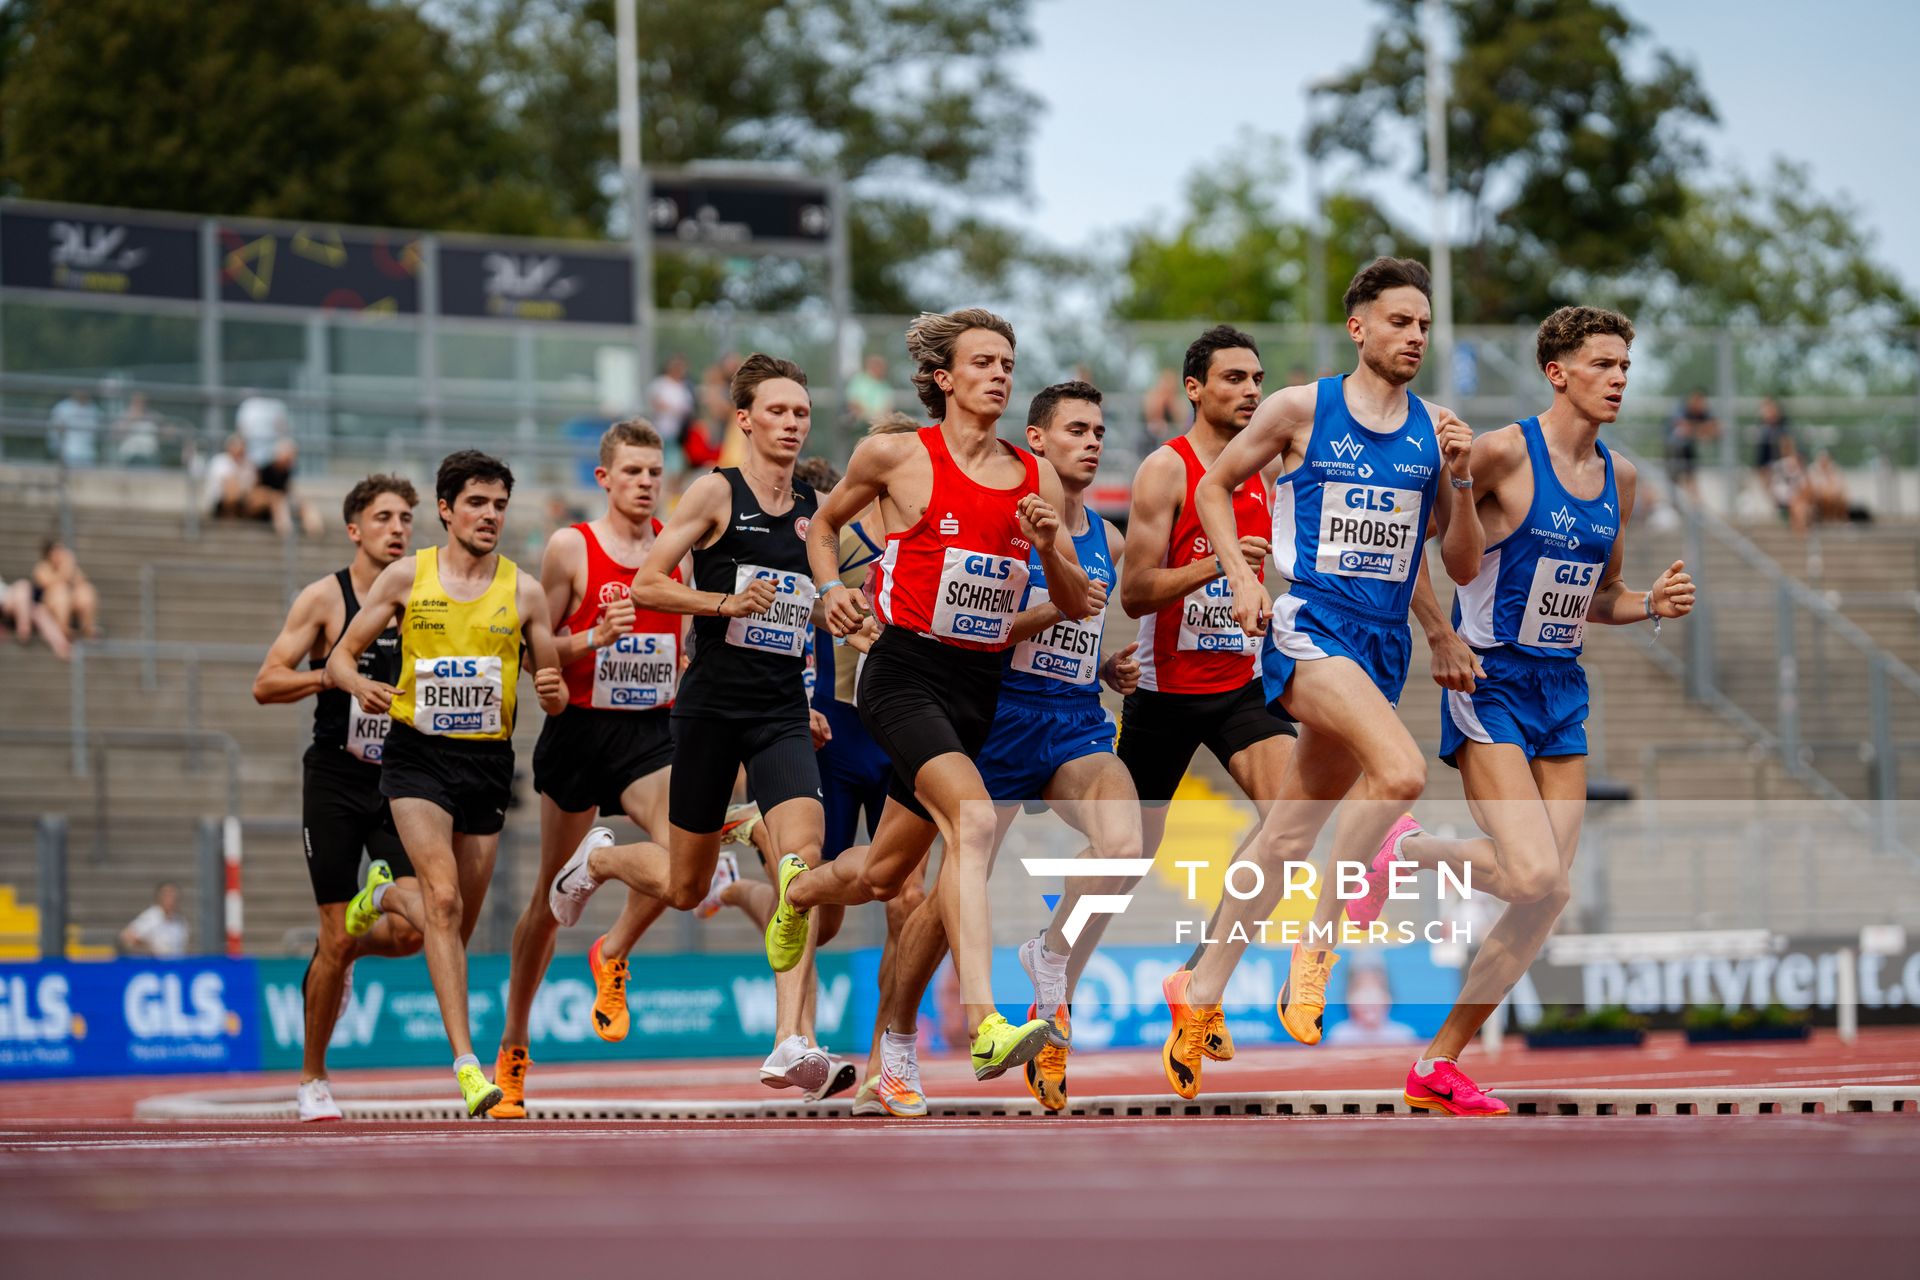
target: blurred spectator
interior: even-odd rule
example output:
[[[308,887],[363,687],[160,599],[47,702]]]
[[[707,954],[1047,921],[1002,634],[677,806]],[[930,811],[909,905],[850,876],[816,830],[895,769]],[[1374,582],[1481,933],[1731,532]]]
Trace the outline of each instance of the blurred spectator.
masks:
[[[237,433],[228,437],[223,452],[210,461],[204,478],[202,500],[203,508],[216,518],[240,519],[249,518],[254,514],[249,508],[250,499],[257,486],[257,472],[248,458],[245,440]]]
[[[187,924],[179,912],[179,887],[171,882],[163,882],[157,887],[154,904],[143,911],[121,931],[118,939],[123,954],[147,955],[158,958],[178,958],[186,955],[189,932]]]
[[[0,580],[0,627],[12,628],[20,645],[27,645],[36,630],[56,656],[62,659],[70,658],[71,648],[69,638],[37,595],[31,580],[21,579],[10,583]]]
[[[688,365],[684,356],[674,355],[668,361],[663,373],[652,382],[647,391],[648,416],[664,442],[670,445],[680,440],[687,425],[694,415],[695,405],[693,391],[688,382]]]
[[[284,537],[292,533],[292,521],[297,515],[303,532],[310,537],[320,537],[323,531],[320,519],[312,504],[293,493],[292,482],[298,459],[298,447],[291,438],[280,440],[269,462],[257,468],[255,495],[277,533]]]
[[[1357,962],[1348,979],[1346,998],[1347,1017],[1331,1026],[1323,1037],[1328,1045],[1350,1047],[1373,1047],[1415,1044],[1419,1037],[1409,1025],[1391,1019],[1392,1000],[1388,975],[1383,965]]]
[[[272,460],[280,441],[291,437],[286,405],[282,401],[249,390],[236,409],[236,429],[245,443],[247,459],[256,467],[263,467]]]
[[[1180,394],[1180,385],[1177,373],[1173,368],[1164,368],[1157,375],[1154,383],[1142,398],[1142,414],[1148,438],[1148,449],[1156,447],[1180,432],[1185,423],[1181,419],[1181,407],[1185,399]]]
[[[1696,472],[1700,445],[1717,440],[1720,433],[1720,425],[1709,409],[1705,390],[1696,390],[1691,393],[1670,422],[1666,442],[1666,465],[1669,477],[1690,502],[1698,503],[1699,496]]]
[[[149,410],[145,392],[134,392],[113,426],[116,459],[122,465],[145,466],[157,465],[160,460],[159,424]]]
[[[1868,518],[1864,508],[1856,512],[1850,502],[1844,479],[1829,451],[1821,449],[1808,474],[1807,491],[1814,518],[1821,521],[1844,521]]]
[[[1811,521],[1811,503],[1806,470],[1795,441],[1791,435],[1784,435],[1776,442],[1777,454],[1764,473],[1768,493],[1778,511],[1787,518],[1795,532],[1806,533]]]
[[[862,426],[883,416],[893,408],[894,393],[887,381],[887,365],[884,357],[876,353],[866,356],[862,370],[849,380],[846,393],[850,416]]]
[[[90,467],[96,463],[98,448],[98,438],[102,425],[102,415],[90,392],[84,389],[75,389],[65,398],[54,405],[50,413],[48,439],[51,454],[70,467]]]
[[[44,541],[41,558],[32,570],[31,579],[35,602],[44,604],[55,624],[70,639],[75,633],[75,623],[86,639],[96,639],[98,634],[98,594],[81,569],[73,552],[55,536]]]
[[[1760,404],[1753,466],[1760,487],[1769,497],[1773,496],[1776,465],[1789,450],[1794,450],[1797,445],[1788,422],[1777,401],[1772,397],[1765,397]]]

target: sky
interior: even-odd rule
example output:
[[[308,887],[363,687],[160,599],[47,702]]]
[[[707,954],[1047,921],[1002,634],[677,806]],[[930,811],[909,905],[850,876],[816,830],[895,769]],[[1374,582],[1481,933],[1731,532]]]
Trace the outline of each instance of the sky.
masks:
[[[1168,222],[1180,207],[1186,173],[1248,126],[1298,139],[1306,116],[1306,85],[1359,64],[1382,11],[1359,0],[1186,0],[1036,0],[1037,45],[1018,62],[1021,79],[1046,102],[1029,146],[1032,199],[1016,215],[1045,238],[1062,246],[1113,245],[1118,229],[1157,217]],[[1920,293],[1920,235],[1914,234],[1920,195],[1920,114],[1912,107],[1913,50],[1920,46],[1920,4],[1897,0],[1617,0],[1655,43],[1692,64],[1721,121],[1703,134],[1715,161],[1762,173],[1777,154],[1807,163],[1822,194],[1848,196],[1875,237],[1875,254]],[[1425,198],[1404,169],[1370,184],[1410,225],[1427,225]],[[1304,185],[1296,173],[1293,207],[1305,208]]]

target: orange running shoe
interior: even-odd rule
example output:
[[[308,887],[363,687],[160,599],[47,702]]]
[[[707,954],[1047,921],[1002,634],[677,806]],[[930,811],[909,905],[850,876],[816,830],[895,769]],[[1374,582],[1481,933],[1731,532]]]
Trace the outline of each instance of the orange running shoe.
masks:
[[[1201,1050],[1206,1057],[1216,1061],[1230,1061],[1234,1056],[1234,1045],[1226,1024],[1222,1006],[1213,1006],[1207,1014],[1200,1033]]]
[[[590,968],[597,990],[592,1016],[593,1029],[604,1041],[619,1042],[627,1036],[630,1024],[626,993],[629,965],[626,959],[602,959],[602,945],[605,939],[604,934],[593,942],[588,954]]]
[[[1025,1064],[1024,1071],[1027,1087],[1034,1098],[1050,1112],[1062,1111],[1067,1105],[1066,1067],[1070,1049],[1070,1010],[1062,1003],[1055,1011],[1052,1022],[1068,1044],[1056,1044],[1050,1039],[1037,1055]],[[1038,1018],[1037,1005],[1029,1008],[1028,1020]]]
[[[525,1079],[530,1060],[528,1046],[502,1044],[497,1057],[494,1082],[504,1096],[487,1112],[490,1117],[496,1119],[517,1119],[527,1117],[524,1102]]]
[[[1217,1016],[1218,1006],[1197,1009],[1188,1002],[1187,991],[1192,975],[1190,971],[1180,969],[1163,980],[1163,991],[1172,1019],[1171,1031],[1163,1047],[1163,1066],[1168,1082],[1178,1096],[1188,1100],[1196,1097],[1199,1091],[1201,1068],[1204,1056],[1204,1031],[1211,1014]]]
[[[1304,1045],[1316,1045],[1321,1039],[1327,984],[1332,969],[1339,959],[1338,953],[1330,949],[1308,949],[1296,943],[1291,956],[1288,978],[1278,1002],[1278,1014],[1284,1028],[1293,1039]]]

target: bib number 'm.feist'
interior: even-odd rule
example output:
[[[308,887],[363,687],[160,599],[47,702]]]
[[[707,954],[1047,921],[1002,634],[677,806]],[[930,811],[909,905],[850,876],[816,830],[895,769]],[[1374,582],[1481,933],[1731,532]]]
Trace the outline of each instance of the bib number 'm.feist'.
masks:
[[[773,603],[761,614],[730,619],[725,642],[738,647],[795,658],[802,657],[811,627],[811,613],[816,594],[815,584],[806,575],[742,563],[737,567],[734,591],[736,595],[757,579],[774,583],[776,594]]]
[[[1029,577],[1026,561],[950,547],[945,550],[932,623],[932,634],[941,638],[970,641],[991,645],[1006,643]]]
[[[1413,570],[1423,531],[1419,526],[1422,501],[1421,491],[1328,481],[1323,488],[1316,568],[1322,574],[1405,582]]]
[[[641,710],[666,706],[673,698],[677,673],[678,637],[669,633],[645,632],[621,635],[613,643],[595,650],[592,696],[592,706],[600,709]]]
[[[1077,685],[1085,685],[1094,681],[1098,668],[1104,619],[1103,610],[1083,620],[1064,619],[1043,631],[1015,645],[1011,662],[1011,670]],[[1051,597],[1045,588],[1034,588],[1028,597],[1028,607],[1033,608],[1047,603]]]
[[[504,689],[502,660],[499,656],[422,658],[415,659],[415,730],[428,734],[498,734],[503,724]]]

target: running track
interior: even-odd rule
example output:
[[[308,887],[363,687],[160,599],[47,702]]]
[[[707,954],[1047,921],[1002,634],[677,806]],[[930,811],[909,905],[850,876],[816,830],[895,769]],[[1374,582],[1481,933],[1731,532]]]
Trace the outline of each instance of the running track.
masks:
[[[1447,1276],[1794,1275],[1913,1276],[1920,1272],[1920,1119],[1910,1114],[1569,1118],[1524,1118],[1478,1123],[1399,1117],[480,1124],[132,1124],[132,1102],[154,1092],[273,1083],[267,1076],[0,1086],[0,1271],[6,1275],[277,1276],[569,1276],[609,1267],[644,1276],[1062,1276]],[[1699,1086],[1920,1083],[1920,1031],[1868,1032],[1852,1050],[1824,1035],[1807,1045],[1690,1049],[1667,1036],[1638,1051],[1508,1054],[1478,1072],[1487,1084]],[[1406,1065],[1403,1051],[1254,1051],[1206,1076],[1219,1091],[1396,1086]],[[620,1097],[755,1097],[748,1064],[704,1062],[638,1067]],[[1077,1055],[1072,1078],[1080,1095],[1157,1092],[1158,1064],[1138,1053]],[[925,1077],[935,1096],[1005,1093],[1006,1081],[974,1086],[959,1062],[931,1061]],[[532,1084],[561,1088],[574,1068],[536,1069]]]

